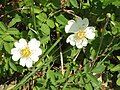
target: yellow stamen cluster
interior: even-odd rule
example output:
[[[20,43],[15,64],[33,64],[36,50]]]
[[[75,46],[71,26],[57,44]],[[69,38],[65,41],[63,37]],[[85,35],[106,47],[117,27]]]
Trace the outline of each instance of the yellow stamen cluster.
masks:
[[[78,31],[75,36],[77,40],[79,40],[83,38],[85,38],[85,32],[83,31]]]
[[[23,57],[29,57],[31,54],[31,52],[29,48],[27,46],[25,49],[24,47],[21,51],[22,58]]]

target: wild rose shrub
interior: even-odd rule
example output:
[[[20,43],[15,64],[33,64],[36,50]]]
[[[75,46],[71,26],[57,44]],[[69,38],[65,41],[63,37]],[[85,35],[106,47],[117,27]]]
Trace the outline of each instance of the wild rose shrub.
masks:
[[[0,3],[0,89],[27,90],[89,90],[99,90],[120,89],[120,73],[119,75],[120,67],[120,0],[1,0]]]

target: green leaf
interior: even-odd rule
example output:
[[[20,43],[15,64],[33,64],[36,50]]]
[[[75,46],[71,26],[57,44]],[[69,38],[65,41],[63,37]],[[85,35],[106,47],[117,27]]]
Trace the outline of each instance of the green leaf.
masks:
[[[45,22],[47,19],[47,15],[44,13],[40,13],[40,14],[36,16],[41,22]]]
[[[9,28],[7,32],[8,33],[11,35],[20,35],[20,31],[19,33],[18,29],[14,28]]]
[[[91,83],[87,83],[86,85],[85,83],[85,90],[93,90]]]
[[[116,0],[115,0],[111,3],[116,6],[120,6],[120,1]]]
[[[4,36],[3,39],[5,41],[14,41],[14,38],[12,36],[8,35],[6,36]]]
[[[98,63],[94,69],[91,71],[94,73],[102,73],[105,69],[105,65],[101,64]]]
[[[54,74],[55,73],[51,70],[48,70],[47,72],[47,76],[48,80],[49,78],[53,78]]]
[[[1,35],[5,34],[5,31],[4,31],[0,29],[0,33]]]
[[[56,21],[61,24],[64,25],[66,25],[68,20],[63,16],[65,15],[60,14],[60,15],[56,17]]]
[[[34,86],[33,90],[39,90],[40,88],[38,86]]]
[[[17,68],[15,64],[10,60],[9,59],[9,64],[11,68],[15,71],[17,71]]]
[[[1,65],[0,67],[0,77],[4,76],[3,75],[3,69]]]
[[[117,57],[120,61],[120,56],[118,56]]]
[[[72,86],[70,87],[69,88],[67,87],[62,90],[82,90],[82,89]]]
[[[32,5],[32,1],[30,0],[24,0],[25,5],[27,6],[31,6]]]
[[[44,44],[48,43],[49,39],[50,41],[50,36],[45,36],[41,38],[41,44],[43,44],[44,42]]]
[[[39,7],[34,7],[34,13],[40,13],[41,11]]]
[[[47,24],[50,28],[54,28],[55,27],[54,22],[54,21],[49,19],[47,20]]]
[[[48,70],[47,73],[47,79],[50,79],[53,85],[55,85],[55,79],[54,72],[52,70]]]
[[[5,66],[4,66],[7,71],[9,68],[9,59],[8,58],[4,60],[5,62]]]
[[[85,73],[88,73],[90,69],[90,67],[88,66],[90,66],[88,62],[86,65],[85,63],[84,69]]]
[[[90,53],[91,57],[90,55],[91,59],[94,59],[96,55],[96,52],[94,48],[92,46],[90,49]]]
[[[70,2],[74,7],[78,8],[78,5],[77,0],[70,0]]]
[[[15,16],[8,25],[8,27],[11,27],[16,24],[16,23],[21,21],[21,17],[17,14]]]
[[[120,6],[120,1],[118,0],[99,0],[104,4],[102,5],[106,6],[110,4],[117,6]]]
[[[113,50],[119,50],[120,48],[120,42],[114,45],[113,46]]]
[[[114,26],[114,22],[112,21],[115,21],[115,13],[112,13],[111,17],[111,21],[113,24]]]
[[[41,29],[41,30],[44,34],[49,35],[50,33],[50,29],[47,24],[42,24]]]
[[[120,85],[120,78],[118,78],[116,82],[119,87]]]
[[[99,83],[96,77],[90,73],[87,73],[87,79],[88,77],[91,81],[91,83],[93,83],[97,85],[99,84]]]
[[[11,43],[4,42],[4,47],[6,51],[10,54],[11,52],[11,50],[13,46],[13,44]]]
[[[50,86],[51,88],[51,90],[57,90],[55,86]]]
[[[65,78],[69,78],[68,77],[70,73],[70,66],[69,65],[71,64],[68,64],[66,70],[65,74],[64,75]]]
[[[112,27],[112,34],[115,35],[120,33],[120,27],[119,27],[120,26],[120,23],[119,22],[116,22],[114,21],[114,22],[112,20],[113,24],[116,24],[113,26],[113,25],[111,26]],[[112,23],[111,23],[112,24]]]
[[[22,73],[24,69],[25,68],[21,66],[17,66],[17,72],[18,72]]]
[[[117,65],[110,70],[112,71],[120,71],[120,64]]]
[[[3,41],[0,37],[0,50],[2,50],[3,46]]]
[[[111,3],[115,1],[116,0],[99,0],[104,4],[102,5],[106,6]]]
[[[39,1],[43,6],[47,6],[46,5],[48,1],[49,0],[39,0]]]
[[[3,54],[1,50],[0,53],[0,62],[1,62],[3,57],[2,56]]]
[[[7,29],[3,22],[0,21],[0,29],[5,30],[3,31],[7,31]]]

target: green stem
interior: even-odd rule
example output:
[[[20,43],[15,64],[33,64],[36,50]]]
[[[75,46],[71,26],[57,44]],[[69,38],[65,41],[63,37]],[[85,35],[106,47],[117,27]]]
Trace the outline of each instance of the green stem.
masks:
[[[100,52],[101,47],[102,45],[105,32],[105,28],[107,27],[109,20],[108,16],[106,19],[106,22],[103,28],[102,27],[102,31],[103,29],[100,41],[100,43],[96,57],[95,62]]]
[[[100,64],[102,64],[105,60],[113,51],[112,49],[101,61]]]
[[[62,38],[61,36],[51,47],[42,57],[41,59],[44,59],[50,52],[60,41]],[[40,63],[40,59],[39,61],[36,63]]]
[[[63,55],[61,47],[60,48],[60,55],[61,67],[62,75],[64,75],[64,71],[63,62]]]
[[[100,44],[98,50],[96,57],[98,57],[98,56],[100,52],[101,47],[102,45],[104,33],[102,33],[100,41]]]
[[[33,22],[34,30],[32,28],[32,30],[36,35],[37,33],[37,35],[40,41],[40,39],[41,39],[38,31],[37,30],[36,20],[34,10],[34,2],[35,1],[31,0],[31,13]]]
[[[34,30],[37,30],[35,17],[34,10],[34,5],[32,4],[34,4],[33,0],[31,0],[31,13],[33,21],[34,26]]]
[[[81,50],[82,49],[78,49],[77,53],[74,59],[72,60],[75,62],[77,58],[78,57]]]

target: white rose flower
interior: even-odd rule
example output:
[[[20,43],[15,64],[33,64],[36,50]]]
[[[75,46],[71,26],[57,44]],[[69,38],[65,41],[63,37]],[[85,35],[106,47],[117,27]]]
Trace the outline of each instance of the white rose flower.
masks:
[[[76,21],[72,20],[70,20],[68,21],[68,25],[65,26],[65,32],[68,33],[74,33],[69,36],[68,37],[66,41],[66,42],[72,44],[70,45],[75,46],[76,44],[77,48],[81,48],[85,46],[87,46],[88,42],[88,39],[94,39],[95,35],[95,28],[93,27],[88,27],[89,23],[88,19],[86,18],[85,17],[82,21],[82,18],[77,18],[77,20]]]
[[[22,39],[19,40],[19,42],[15,42],[14,45],[16,47],[11,50],[12,58],[14,61],[18,61],[20,58],[20,65],[25,66],[29,68],[32,67],[32,64],[39,60],[39,55],[43,54],[42,53],[42,51],[40,47],[39,49],[40,43],[40,42],[34,38],[32,39],[27,43],[27,41],[26,40],[22,38]]]

